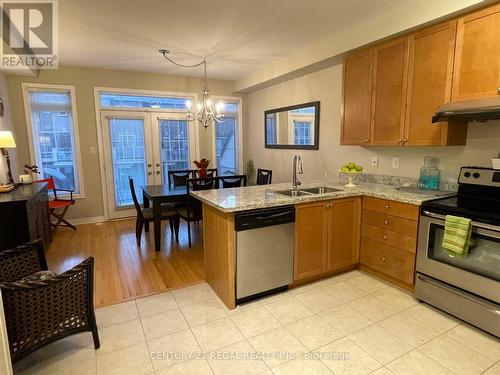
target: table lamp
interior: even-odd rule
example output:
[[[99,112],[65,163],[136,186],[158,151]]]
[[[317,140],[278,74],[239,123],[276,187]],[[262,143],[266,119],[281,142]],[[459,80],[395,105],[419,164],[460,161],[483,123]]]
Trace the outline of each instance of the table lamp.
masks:
[[[7,166],[8,172],[7,170],[8,176],[8,184],[13,184],[14,182],[12,175],[10,161],[9,153],[8,152],[8,148],[15,148],[16,146],[13,135],[11,131],[0,131],[0,148],[2,155],[4,155],[6,160]]]

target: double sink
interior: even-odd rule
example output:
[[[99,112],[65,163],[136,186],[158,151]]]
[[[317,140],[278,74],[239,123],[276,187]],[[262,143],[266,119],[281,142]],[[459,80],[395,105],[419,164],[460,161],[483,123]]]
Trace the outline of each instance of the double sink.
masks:
[[[343,190],[339,189],[328,187],[323,186],[321,187],[316,187],[300,189],[289,189],[285,190],[277,191],[275,193],[292,197],[308,196],[336,192],[341,191]]]

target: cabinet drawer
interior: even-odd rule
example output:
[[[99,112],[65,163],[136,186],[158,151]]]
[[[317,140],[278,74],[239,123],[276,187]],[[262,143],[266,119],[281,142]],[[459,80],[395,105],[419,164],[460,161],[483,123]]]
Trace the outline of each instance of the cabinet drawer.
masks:
[[[419,206],[394,201],[377,198],[369,197],[363,197],[363,209],[373,211],[384,213],[390,215],[396,216],[411,220],[418,221],[419,215]]]
[[[399,233],[363,223],[362,228],[362,235],[370,239],[408,251],[416,252],[416,238]]]
[[[364,210],[362,219],[363,223],[371,225],[387,230],[403,234],[407,236],[413,237],[417,237],[418,226],[418,222],[411,220],[406,219],[377,212],[368,210]]]
[[[360,258],[361,264],[383,273],[391,277],[399,280],[412,286],[414,279],[415,254],[410,252],[386,245],[380,243],[367,238],[362,238],[361,245],[361,254]]]

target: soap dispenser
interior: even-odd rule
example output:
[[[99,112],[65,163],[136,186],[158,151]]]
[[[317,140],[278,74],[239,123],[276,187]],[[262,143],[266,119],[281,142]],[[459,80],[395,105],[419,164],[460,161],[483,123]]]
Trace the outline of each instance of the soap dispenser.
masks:
[[[439,161],[437,157],[426,156],[424,159],[424,166],[420,170],[419,187],[423,190],[439,190],[440,172],[437,166]]]

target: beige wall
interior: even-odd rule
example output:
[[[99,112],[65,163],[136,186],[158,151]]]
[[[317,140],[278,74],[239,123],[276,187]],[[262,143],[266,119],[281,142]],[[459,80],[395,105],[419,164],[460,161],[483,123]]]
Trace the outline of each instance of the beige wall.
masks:
[[[419,170],[423,164],[423,157],[428,155],[439,156],[443,180],[448,181],[456,181],[460,165],[491,166],[491,158],[500,151],[500,121],[470,124],[466,146],[441,147],[374,147],[340,146],[340,120],[342,65],[338,65],[308,75],[245,95],[246,109],[244,123],[245,131],[244,160],[253,159],[256,167],[273,169],[273,182],[282,182],[291,181],[291,167],[293,155],[298,153],[302,157],[304,169],[304,179],[324,178],[325,170],[330,178],[335,177],[339,168],[348,161],[354,161],[364,166],[371,173],[418,177]],[[264,149],[264,135],[263,112],[268,109],[308,102],[317,100],[321,101],[320,124],[320,151],[288,150]],[[400,169],[392,169],[392,157],[400,158]],[[373,156],[379,156],[379,167],[370,167],[370,161]]]
[[[18,159],[21,165],[29,160],[28,142],[21,83],[25,82],[72,85],[76,86],[76,101],[82,164],[82,170],[86,198],[78,201],[76,205],[69,212],[69,218],[84,218],[95,217],[104,215],[104,211],[99,166],[99,155],[90,153],[91,146],[97,148],[97,129],[94,98],[94,87],[105,87],[165,91],[170,91],[200,93],[202,85],[201,79],[178,76],[98,69],[67,67],[61,67],[57,70],[41,70],[38,78],[15,76],[8,76],[10,92],[13,121],[15,125]],[[212,145],[211,130],[200,129],[200,157],[212,158]],[[232,95],[232,84],[228,81],[214,81],[208,82],[212,95]]]
[[[0,118],[0,130],[8,130],[12,131],[13,127],[10,104],[7,78],[4,72],[0,72],[0,97],[2,98],[4,105],[4,116]],[[0,156],[0,183],[7,183],[7,170],[4,156]],[[11,161],[11,167],[13,171],[13,175],[18,169],[17,165],[16,150],[14,149],[9,149],[9,153]],[[19,143],[18,138],[14,132],[15,141]]]

